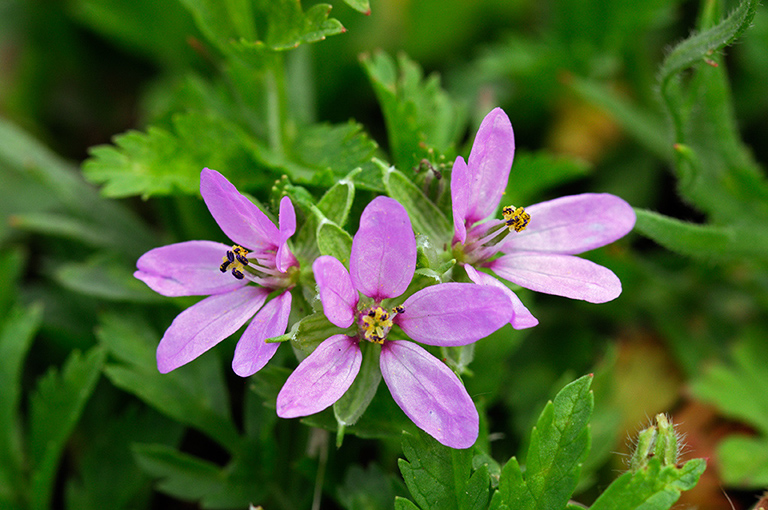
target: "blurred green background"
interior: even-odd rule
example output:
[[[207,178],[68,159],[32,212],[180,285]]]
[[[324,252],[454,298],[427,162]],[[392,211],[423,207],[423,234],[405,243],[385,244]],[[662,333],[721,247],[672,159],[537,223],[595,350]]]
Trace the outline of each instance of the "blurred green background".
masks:
[[[565,0],[372,0],[368,16],[339,1],[330,13],[346,31],[284,53],[290,114],[297,131],[316,124],[357,122],[378,146],[370,151],[408,172],[410,154],[399,153],[376,84],[391,63],[399,96],[422,113],[433,103],[449,102],[454,124],[433,127],[427,144],[448,158],[466,153],[478,123],[492,107],[502,106],[513,123],[518,150],[506,194],[519,206],[578,192],[614,192],[634,206],[695,225],[666,230],[647,214],[631,236],[587,256],[619,274],[625,291],[618,300],[601,306],[524,292],[520,293],[541,324],[528,332],[505,329],[477,345],[466,386],[487,412],[493,457],[501,463],[523,451],[528,432],[544,403],[564,384],[589,371],[596,373],[592,452],[581,486],[587,503],[617,475],[629,438],[657,412],[670,412],[687,440],[686,456],[709,458],[709,467],[696,489],[684,494],[680,504],[709,509],[748,508],[768,485],[768,254],[766,165],[768,158],[768,8],[760,5],[750,27],[733,45],[674,75],[667,90],[662,63],[673,47],[696,31],[708,28],[737,6],[737,2]],[[269,372],[246,383],[229,372],[233,339],[213,350],[217,353],[163,379],[153,371],[154,346],[176,313],[192,301],[161,299],[131,277],[136,258],[150,248],[185,239],[222,237],[194,190],[181,184],[171,190],[97,191],[110,180],[91,173],[87,184],[80,166],[90,155],[102,164],[108,156],[88,150],[128,130],[164,129],[183,140],[163,158],[181,154],[193,173],[220,162],[238,184],[266,203],[281,169],[248,173],[265,161],[223,143],[250,126],[257,137],[270,140],[270,131],[242,106],[261,93],[197,24],[191,0],[0,0],[0,295],[1,353],[8,359],[0,384],[7,437],[0,446],[0,494],[15,508],[128,508],[196,508],[182,498],[221,508],[240,507],[256,479],[267,508],[308,508],[318,463],[327,462],[322,508],[385,508],[404,489],[397,473],[398,439],[372,440],[348,436],[341,449],[315,455],[307,446],[321,432],[278,419],[262,404],[282,374]],[[194,120],[214,112],[233,123],[209,136],[225,155],[213,162],[183,143],[184,133],[212,134]],[[121,152],[153,171],[165,161],[145,147],[132,153],[125,145]],[[383,495],[380,501],[359,503],[364,491]],[[276,365],[292,366],[291,355],[283,351]],[[230,432],[256,439],[231,444]],[[174,407],[168,394],[189,399]],[[322,187],[304,183],[318,196]]]

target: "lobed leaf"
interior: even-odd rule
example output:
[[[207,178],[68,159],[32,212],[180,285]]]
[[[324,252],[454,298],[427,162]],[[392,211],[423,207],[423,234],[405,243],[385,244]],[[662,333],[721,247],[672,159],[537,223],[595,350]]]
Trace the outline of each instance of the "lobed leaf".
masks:
[[[564,508],[577,485],[583,463],[589,451],[590,439],[588,423],[594,406],[594,399],[590,388],[593,376],[589,374],[567,385],[546,406],[532,432],[524,474],[514,456],[503,468],[498,490],[493,495],[491,509],[500,509],[505,506],[511,509],[541,509]]]
[[[39,381],[35,391],[30,398],[30,433],[29,438],[32,473],[31,493],[32,497],[30,506],[33,510],[49,508],[56,477],[57,467],[66,443],[98,381],[105,358],[105,351],[97,346],[83,355],[76,351],[69,356],[60,371],[52,367]]]
[[[406,484],[418,507],[424,510],[477,510],[486,508],[488,503],[490,480],[487,467],[483,465],[473,472],[472,465],[472,449],[457,450],[442,445],[430,436],[420,430],[415,435],[404,432],[402,438],[403,452],[407,460],[400,459],[398,464]],[[410,507],[405,503],[401,503],[406,508]]]

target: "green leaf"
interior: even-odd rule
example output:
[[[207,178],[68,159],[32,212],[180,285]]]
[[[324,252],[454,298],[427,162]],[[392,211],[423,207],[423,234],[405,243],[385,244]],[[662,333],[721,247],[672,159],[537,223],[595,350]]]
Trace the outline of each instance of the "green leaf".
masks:
[[[367,15],[371,15],[371,10],[369,0],[344,0],[347,5],[360,12]]]
[[[169,446],[158,444],[136,444],[133,449],[136,460],[144,471],[159,479],[157,487],[160,491],[185,501],[201,501],[202,508],[225,508],[244,507],[258,495],[258,488],[254,482],[251,488],[238,483],[232,483],[224,469],[213,463],[179,451]]]
[[[10,209],[4,203],[0,211],[34,220],[36,214],[49,213],[56,208],[55,221],[60,221],[59,226],[69,229],[64,234],[76,234],[81,240],[124,251],[130,256],[138,256],[156,243],[144,224],[140,221],[125,207],[117,202],[103,199],[93,188],[85,183],[74,166],[66,162],[28,134],[7,121],[0,119],[0,176],[4,182],[3,191],[14,193],[10,196],[3,196],[1,202],[11,202]],[[84,233],[85,229],[93,230],[91,235]],[[44,233],[52,233],[52,227]]]
[[[42,307],[37,304],[26,309],[15,308],[10,311],[0,329],[0,367],[0,439],[0,502],[9,501],[21,506],[22,491],[25,484],[23,471],[24,459],[19,408],[24,360],[42,320]]]
[[[731,14],[720,22],[683,42],[670,53],[662,66],[660,74],[660,91],[669,116],[672,120],[677,151],[675,165],[681,195],[709,215],[715,224],[745,224],[753,227],[764,224],[768,217],[768,183],[762,170],[756,163],[749,150],[740,139],[739,128],[734,117],[732,97],[724,68],[717,63],[722,59],[714,53],[740,36],[752,24],[758,0],[743,0]],[[701,18],[711,25],[719,4],[708,4],[711,10]],[[681,72],[697,62],[699,63],[691,78],[684,81]],[[711,65],[700,65],[706,61]]]
[[[378,147],[364,130],[362,125],[354,122],[336,125],[320,124],[302,127],[290,149],[292,164],[307,169],[311,169],[310,173],[298,170],[292,171],[294,167],[289,164],[287,170],[289,175],[296,181],[321,186],[331,187],[338,181],[353,175],[356,183],[369,189],[381,189],[380,179],[376,176],[378,172],[371,160]],[[349,174],[351,170],[360,168],[360,173]]]
[[[730,260],[741,257],[746,257],[764,260],[768,257],[768,235],[762,230],[738,226],[722,227],[689,223],[646,210],[635,209],[637,218],[635,229],[642,234],[652,239],[669,250],[685,255],[710,259],[719,259]]]
[[[734,41],[749,28],[755,15],[759,0],[743,0],[739,5],[726,19],[708,30],[703,31],[690,37],[675,47],[666,57],[660,69],[659,75],[662,87],[666,87],[670,80],[682,71],[698,63],[703,63],[704,58],[711,55],[716,51],[730,44]]]
[[[449,243],[453,232],[452,225],[445,216],[429,198],[411,181],[397,169],[381,164],[383,179],[388,195],[401,203],[408,213],[415,233],[429,237],[434,244],[438,246]]]
[[[135,395],[154,408],[173,419],[196,428],[208,435],[230,451],[236,451],[240,444],[240,436],[230,417],[227,393],[219,361],[210,351],[194,361],[167,374],[162,374],[157,370],[155,352],[160,336],[142,320],[129,316],[105,315],[97,332],[98,339],[120,363],[109,363],[105,369],[105,374],[115,386]]]
[[[718,471],[724,484],[730,487],[736,487],[747,490],[756,490],[763,489],[768,486],[768,437],[764,436],[756,437],[750,437],[736,435],[725,438],[717,447]]]
[[[264,43],[272,50],[290,50],[304,43],[310,43],[323,40],[328,36],[336,35],[346,31],[338,20],[328,17],[332,8],[330,4],[317,4],[312,6],[306,12],[302,12],[301,3],[294,0],[261,0],[261,6],[266,12],[268,19],[268,26]]]
[[[673,465],[662,466],[660,459],[651,459],[646,468],[636,472],[627,472],[612,483],[590,508],[590,510],[668,510],[678,499],[681,492],[693,488],[706,467],[706,462],[702,459],[695,459],[688,462],[679,468]]]
[[[165,298],[155,293],[144,284],[133,276],[133,270],[121,262],[102,256],[95,256],[84,262],[74,262],[61,264],[54,271],[53,278],[66,288],[82,294],[105,300],[124,302],[155,303],[165,302]]]
[[[344,332],[339,327],[334,325],[328,320],[323,312],[316,312],[316,313],[306,316],[293,326],[288,337],[294,347],[307,355],[313,351],[321,342],[332,336]]]
[[[747,334],[740,339],[733,348],[730,363],[719,362],[707,367],[704,371],[692,384],[692,391],[700,399],[714,405],[727,416],[747,423],[768,436],[768,394],[754,389],[768,387],[768,372],[764,371],[768,363],[768,346],[763,335],[758,330]]]
[[[381,51],[371,56],[364,56],[361,63],[371,82],[384,115],[392,157],[397,167],[405,170],[416,167],[423,158],[430,159],[453,151],[454,144],[461,134],[464,123],[464,116],[458,105],[442,90],[437,74],[425,79],[419,66],[404,55],[399,56],[396,64],[393,58]]]
[[[200,172],[205,167],[221,170],[241,187],[265,186],[270,178],[251,169],[261,167],[259,156],[264,149],[238,126],[221,118],[194,112],[174,115],[172,131],[150,125],[146,133],[131,131],[114,137],[115,146],[97,146],[90,150],[91,158],[84,163],[83,171],[87,179],[96,184],[103,184],[102,194],[109,197],[123,197],[140,195],[144,198],[154,195],[189,194],[198,195]]]
[[[30,456],[32,469],[31,508],[40,510],[49,508],[55,481],[58,464],[65,445],[98,381],[105,356],[104,349],[96,347],[84,355],[74,352],[68,357],[61,371],[52,368],[47,374],[40,379],[36,388],[30,399]]]
[[[395,510],[419,510],[419,507],[411,501],[407,499],[399,496],[395,498]]]
[[[532,432],[524,475],[514,456],[503,468],[498,490],[493,496],[491,508],[497,509],[505,506],[516,509],[548,509],[565,507],[577,485],[583,463],[589,453],[590,439],[588,423],[594,406],[594,398],[590,389],[592,378],[591,373],[571,383],[562,389],[553,400],[547,404]]]
[[[490,483],[487,467],[483,465],[472,473],[472,449],[457,450],[442,445],[421,430],[415,435],[404,432],[402,438],[403,452],[407,460],[400,459],[398,465],[411,495],[422,510],[456,510],[485,509],[488,503]]]

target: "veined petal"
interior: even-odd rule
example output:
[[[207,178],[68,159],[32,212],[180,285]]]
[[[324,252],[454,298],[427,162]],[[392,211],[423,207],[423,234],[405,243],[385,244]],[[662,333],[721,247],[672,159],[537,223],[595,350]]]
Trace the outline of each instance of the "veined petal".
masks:
[[[359,296],[353,285],[348,272],[341,262],[330,256],[322,256],[317,258],[313,264],[313,269],[325,315],[331,323],[342,328],[349,327],[353,322]]]
[[[276,246],[279,239],[279,230],[259,208],[244,196],[221,174],[214,170],[204,168],[201,174],[200,190],[207,207],[222,230],[231,240],[247,248],[252,249],[263,247]]]
[[[463,157],[458,156],[454,162],[451,173],[451,190],[452,208],[454,227],[454,242],[465,243],[467,234],[465,221],[469,198],[469,178],[467,165]]]
[[[284,272],[292,265],[297,264],[296,260],[287,245],[287,240],[296,232],[296,219],[294,207],[289,197],[285,196],[281,199],[280,205],[279,220],[279,235],[280,235],[276,257],[276,267],[280,272]]]
[[[414,274],[416,262],[416,243],[410,220],[403,206],[393,199],[387,197],[379,196],[369,203],[364,210],[361,216],[359,229],[353,239],[350,262],[350,276],[355,287],[365,295],[377,301],[398,296],[405,291]]]
[[[268,302],[255,316],[244,332],[236,347],[233,359],[232,366],[235,373],[242,377],[247,377],[261,370],[275,353],[281,343],[267,343],[266,339],[281,335],[286,331],[291,308],[292,297],[290,292],[286,291]]]
[[[405,311],[394,318],[393,322],[401,327],[406,334],[416,341],[429,345],[448,346],[465,345],[476,341],[490,334],[509,322],[513,312],[512,304],[508,296],[501,290],[495,287],[468,283],[443,283],[425,288],[410,296],[402,305]]]
[[[621,294],[621,283],[617,276],[608,269],[585,259],[570,255],[529,252],[517,252],[513,254],[505,255],[487,264],[497,275],[521,286],[535,291],[598,303],[609,302]]]
[[[416,344],[405,341],[388,341],[383,344],[380,360],[380,365],[383,377],[395,401],[410,419],[420,428],[445,445],[454,448],[470,448],[478,438],[479,420],[477,411],[472,400],[456,375],[444,364]]]
[[[508,296],[512,303],[513,314],[509,322],[514,329],[524,329],[536,326],[539,322],[532,314],[513,291],[497,279],[487,274],[478,271],[470,265],[463,266],[471,280],[477,284],[493,286],[502,290]]]
[[[310,415],[321,411],[333,404],[344,394],[351,385],[359,371],[362,361],[362,356],[357,339],[343,335],[334,335],[321,343],[312,354],[302,361],[286,382],[277,397],[277,415],[284,419]]]
[[[246,285],[247,281],[238,280],[228,273],[222,273],[219,268],[226,253],[232,247],[211,241],[188,241],[164,246],[151,250],[140,257],[137,262],[137,270],[133,275],[147,284],[153,290],[165,296],[182,296],[219,294],[229,292]]]
[[[531,251],[570,254],[578,254],[610,243],[622,237],[632,230],[635,223],[635,213],[631,206],[621,198],[610,194],[591,194],[587,193],[559,198],[527,207],[526,211],[531,215],[531,220],[526,229],[520,232],[509,235],[502,248],[505,253],[511,253],[515,251]]]
[[[466,218],[470,224],[486,218],[494,213],[506,188],[515,150],[514,133],[508,117],[501,108],[495,108],[484,118],[477,132],[469,158],[468,163],[470,182]]]
[[[249,286],[228,293],[216,295],[206,298],[179,314],[165,333],[157,349],[158,370],[162,373],[167,373],[191,361],[235,332],[262,307],[268,294],[266,289]]]

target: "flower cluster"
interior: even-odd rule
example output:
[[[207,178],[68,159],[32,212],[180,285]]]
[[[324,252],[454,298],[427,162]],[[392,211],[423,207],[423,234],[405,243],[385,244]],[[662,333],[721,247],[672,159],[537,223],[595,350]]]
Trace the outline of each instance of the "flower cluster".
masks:
[[[443,347],[465,346],[480,340],[508,323],[519,330],[539,323],[510,288],[489,273],[531,290],[599,303],[616,298],[622,292],[619,280],[610,270],[574,255],[610,243],[628,233],[635,223],[632,208],[618,197],[606,194],[587,194],[565,197],[527,207],[503,206],[500,219],[494,218],[508,179],[515,149],[512,127],[505,113],[497,107],[482,121],[467,162],[458,156],[450,173],[454,236],[447,255],[459,263],[440,283],[412,285],[417,268],[417,243],[406,208],[391,197],[377,197],[364,208],[351,248],[348,265],[328,255],[300,263],[287,244],[296,230],[296,217],[291,199],[282,197],[277,225],[218,172],[205,168],[201,174],[200,192],[210,212],[233,246],[211,241],[187,241],[150,250],[138,260],[135,276],[163,296],[208,296],[176,316],[157,347],[157,368],[164,373],[185,365],[248,323],[236,347],[232,367],[239,376],[256,374],[272,357],[281,343],[267,340],[284,334],[289,324],[302,318],[292,316],[292,289],[312,276],[324,315],[338,330],[323,340],[294,370],[277,396],[277,414],[284,418],[307,416],[328,408],[345,395],[360,372],[363,358],[362,347],[376,349],[381,375],[400,409],[419,427],[450,448],[469,448],[478,437],[479,419],[474,403],[456,373],[421,345]]]

